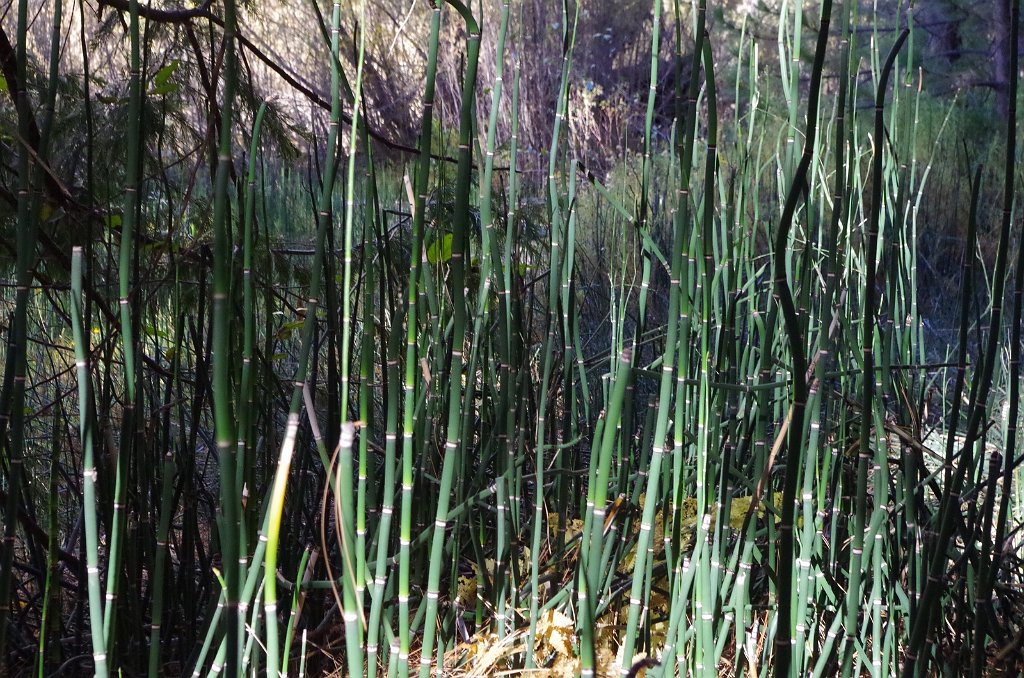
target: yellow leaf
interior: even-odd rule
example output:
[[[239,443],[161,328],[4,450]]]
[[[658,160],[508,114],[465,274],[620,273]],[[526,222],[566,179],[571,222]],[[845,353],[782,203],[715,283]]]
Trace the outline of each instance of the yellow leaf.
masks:
[[[457,589],[456,602],[464,607],[468,607],[474,602],[477,591],[477,580],[475,576],[470,576],[460,575],[458,578],[458,585]]]
[[[559,655],[552,666],[546,674],[550,678],[573,678],[580,674],[580,662],[579,658]]]
[[[543,612],[538,621],[538,635],[541,639],[545,643],[560,656],[573,657],[572,642],[574,631],[574,624],[570,618],[558,610],[550,609]]]
[[[523,546],[521,552],[518,562],[521,573],[529,572],[531,567],[531,551],[529,547]]]
[[[617,678],[620,674],[619,670],[620,666],[616,659],[616,653],[612,648],[610,642],[606,642],[597,648],[597,668],[598,676],[602,678]]]

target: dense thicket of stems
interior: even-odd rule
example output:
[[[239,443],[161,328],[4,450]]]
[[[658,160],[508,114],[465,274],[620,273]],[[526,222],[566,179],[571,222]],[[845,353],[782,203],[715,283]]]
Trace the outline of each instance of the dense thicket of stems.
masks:
[[[304,137],[253,84],[248,6],[231,0],[190,10],[157,10],[135,0],[109,1],[124,16],[121,95],[94,94],[87,79],[83,167],[67,170],[59,144],[72,89],[60,45],[70,4],[55,0],[44,69],[29,56],[30,5],[22,0],[0,96],[10,96],[12,163],[0,166],[15,242],[0,389],[3,548],[0,558],[0,643],[6,672],[228,675],[576,675],[878,675],[983,674],[1019,664],[1020,384],[1024,257],[1015,232],[1017,80],[1010,77],[1001,174],[981,162],[962,182],[968,189],[954,346],[926,345],[917,252],[934,227],[918,220],[952,105],[931,137],[911,7],[893,32],[853,2],[781,3],[769,51],[759,26],[730,32],[721,3],[651,0],[643,58],[647,95],[615,130],[623,146],[600,158],[583,136],[614,111],[581,66],[587,3],[564,0],[552,28],[561,36],[543,109],[550,129],[546,154],[521,147],[520,114],[537,115],[536,60],[522,52],[530,15],[523,2],[438,0],[402,18],[424,44],[419,119],[415,152],[407,159],[379,139],[371,104],[380,13],[374,3],[307,5],[330,85]],[[95,171],[109,152],[96,139],[108,126],[126,139],[109,171]],[[91,75],[98,47],[84,40],[81,58]],[[193,123],[205,130],[187,150],[179,137]],[[1010,45],[1018,42],[1019,0],[1012,2]],[[299,162],[286,155],[286,142],[305,145]]]
[[[0,557],[0,648],[6,647],[11,609],[11,597],[7,594],[11,589],[16,543],[17,516],[19,507],[25,443],[25,416],[28,333],[28,297],[37,236],[37,222],[31,213],[32,207],[39,205],[33,199],[31,149],[22,144],[17,155],[17,223],[16,298],[8,332],[5,360],[5,375],[0,393],[0,438],[3,442],[7,488],[6,504],[4,508],[3,549]],[[14,94],[19,134],[24,140],[30,137],[30,118],[28,94],[26,45],[28,21],[28,0],[19,0],[17,11],[18,40],[16,50],[17,68],[16,81],[7,85]]]

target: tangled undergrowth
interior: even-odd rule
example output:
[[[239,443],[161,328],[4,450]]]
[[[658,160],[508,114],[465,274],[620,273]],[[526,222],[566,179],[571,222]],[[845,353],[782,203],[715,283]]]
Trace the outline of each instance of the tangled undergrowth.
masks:
[[[104,15],[79,2],[78,42],[66,43],[65,2],[53,3],[49,60],[29,58],[30,1],[18,0],[16,40],[0,25],[0,146],[0,189],[15,281],[3,289],[4,369],[0,393],[3,549],[0,553],[0,658],[8,675],[91,672],[97,675],[492,675],[803,676],[980,675],[1019,668],[1024,637],[1019,434],[1024,256],[1016,211],[1018,50],[1007,48],[1006,112],[990,123],[1000,157],[984,168],[940,168],[971,199],[946,232],[965,233],[953,294],[942,293],[955,329],[947,346],[927,345],[918,254],[936,237],[925,215],[944,127],[919,124],[924,96],[912,8],[899,5],[900,29],[889,31],[857,2],[786,3],[773,41],[748,28],[729,35],[709,1],[650,2],[648,99],[622,118],[622,157],[590,168],[573,76],[583,2],[563,2],[549,72],[532,72],[521,56],[524,20],[518,3],[441,0],[407,15],[427,38],[417,147],[396,145],[372,125],[363,87],[382,30],[365,2],[311,6],[311,28],[329,50],[330,92],[314,92],[245,36],[252,6],[228,0],[180,10],[157,9],[138,0],[100,0]],[[257,59],[315,107],[302,164],[282,150],[279,112],[254,87],[248,60]],[[551,81],[549,150],[521,149],[516,132],[524,97]],[[93,92],[100,49],[92,30],[126,74],[123,97]],[[67,44],[80,49],[82,118],[67,113]],[[438,60],[461,61],[459,82],[438,81]],[[1008,45],[1018,43],[1019,0],[1013,0]],[[457,106],[438,100],[438,88],[458,91]]]

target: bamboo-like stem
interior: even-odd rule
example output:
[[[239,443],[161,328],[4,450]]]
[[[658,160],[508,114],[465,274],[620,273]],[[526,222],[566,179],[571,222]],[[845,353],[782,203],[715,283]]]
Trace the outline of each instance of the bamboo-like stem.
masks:
[[[514,573],[510,577],[507,562],[512,549],[506,538],[520,533],[519,502],[516,487],[521,485],[522,470],[516,463],[516,433],[517,411],[525,417],[526,407],[517,407],[520,381],[512,367],[517,354],[518,343],[513,336],[513,305],[511,297],[513,260],[512,254],[516,236],[516,209],[518,202],[518,187],[516,173],[518,162],[519,98],[521,77],[520,61],[514,62],[514,73],[511,100],[511,129],[509,141],[510,170],[506,200],[506,232],[502,259],[503,285],[498,289],[502,299],[502,311],[505,318],[505,338],[500,344],[506,346],[508,366],[499,377],[507,386],[503,394],[506,412],[498,440],[504,442],[506,453],[503,463],[503,473],[496,483],[498,508],[496,556],[497,582],[493,592],[497,601],[495,619],[498,637],[504,639],[509,631],[508,601],[519,600]],[[520,20],[517,25],[521,25],[522,5],[520,5]]]
[[[364,675],[363,644],[366,623],[363,604],[365,552],[361,541],[356,544],[357,523],[365,525],[365,512],[357,513],[352,478],[355,427],[346,421],[341,424],[338,490],[341,496],[336,498],[336,507],[340,513],[337,527],[342,557],[343,616],[346,630],[346,653],[350,675]],[[357,51],[352,123],[349,139],[343,241],[340,378],[339,385],[343,405],[342,418],[347,419],[346,404],[349,400],[352,335],[353,243],[355,230],[356,160],[361,129],[362,83],[365,52],[366,2],[361,2],[359,8],[359,35]],[[360,459],[361,483],[365,482],[361,476],[365,471],[364,460]],[[335,6],[338,13],[340,3],[336,1]],[[372,209],[367,203],[363,209]],[[336,49],[340,46],[335,43],[332,47]]]
[[[883,121],[887,83],[897,56],[908,35],[908,31],[904,29],[892,46],[880,75],[875,101],[875,148],[872,160],[873,186],[868,236],[864,252],[866,263],[862,326],[863,375],[861,379],[861,426],[859,438],[855,512],[853,521],[849,571],[849,585],[845,602],[845,625],[848,640],[855,631],[863,594],[861,587],[867,508],[867,481],[868,465],[872,458],[871,446],[875,424],[873,405],[875,393],[875,341],[877,309],[877,291],[876,286],[877,254],[883,193],[882,169],[885,152]],[[844,674],[847,670],[853,648],[852,643],[848,643],[843,663]]]
[[[1019,425],[1021,362],[1022,307],[1024,303],[1024,246],[1018,242],[1018,252],[1011,305],[1008,388],[1006,411],[1005,450],[1001,453],[991,452],[989,480],[983,509],[981,563],[978,575],[979,584],[975,601],[974,658],[972,664],[972,675],[978,678],[983,675],[991,615],[992,595],[998,570],[1006,552],[1005,542],[1010,500],[1012,494]],[[1020,0],[1012,0],[1009,38],[1009,74],[1007,146],[1007,162],[1004,188],[1005,192],[1003,212],[1004,228],[1010,219],[1016,183],[1013,178],[1011,159],[1016,151],[1016,137],[1017,95],[1019,87],[1019,45]],[[998,511],[993,507],[997,493],[1000,497]],[[993,534],[993,514],[996,529]]]
[[[604,535],[609,476],[613,452],[619,431],[618,427],[632,366],[632,351],[628,348],[623,350],[618,359],[613,379],[613,388],[604,420],[603,434],[600,439],[599,455],[591,463],[596,469],[596,481],[588,493],[587,507],[590,518],[586,547],[581,551],[579,580],[581,589],[579,594],[581,642],[581,671],[584,676],[596,675],[596,650],[595,639],[598,598],[601,592],[599,563]]]
[[[376,180],[366,132],[361,130],[360,139],[367,153],[361,196],[365,207],[362,226],[362,252],[361,265],[364,276],[361,313],[362,331],[360,338],[358,405],[361,432],[358,453],[356,517],[356,591],[363,636],[367,638],[369,631],[365,617],[367,584],[371,575],[367,560],[369,545],[370,506],[377,495],[376,488],[378,477],[375,468],[371,478],[370,440],[379,426],[374,413],[374,354],[375,340],[378,336],[374,329],[376,271],[372,245],[377,229],[376,216],[378,209],[376,198]],[[370,667],[377,657],[367,657],[367,673],[371,672]],[[389,532],[385,532],[382,541],[388,542]],[[386,364],[382,369],[383,374],[387,373]],[[365,648],[369,656],[367,639]],[[391,488],[393,492],[393,468]],[[381,538],[379,533],[373,538]]]
[[[715,262],[713,236],[716,172],[718,134],[717,93],[710,36],[706,29],[700,55],[704,70],[708,121],[704,179],[704,194],[698,208],[701,213],[700,226],[692,232],[693,256],[695,261],[693,298],[697,319],[695,348],[698,383],[695,390],[696,398],[689,415],[696,428],[696,444],[693,452],[695,516],[695,540],[706,545],[691,563],[695,575],[693,607],[694,624],[697,635],[692,663],[695,671],[702,672],[715,666],[711,612],[716,606],[711,571],[714,548],[709,519],[715,505],[714,464],[711,451],[718,448],[716,416],[713,410],[714,393],[711,386],[712,357],[714,337],[712,328],[718,313],[714,290]]]
[[[169,438],[163,459],[160,488],[159,521],[156,537],[156,549],[154,555],[154,591],[152,605],[148,667],[148,675],[153,678],[159,675],[161,664],[160,660],[162,647],[161,641],[164,615],[167,562],[168,556],[168,542],[173,512],[173,497],[176,465]],[[181,286],[179,278],[176,282],[174,297],[174,314],[177,319],[174,341],[177,348],[183,345],[184,315],[181,311],[180,292]],[[171,366],[171,373],[176,377],[179,373],[181,357],[179,351],[175,351]],[[169,403],[175,378],[168,381],[166,399]]]
[[[778,560],[778,618],[775,639],[775,661],[780,675],[788,675],[791,669],[793,628],[792,623],[793,566],[794,562],[794,523],[797,494],[804,457],[804,415],[808,402],[807,364],[805,340],[786,269],[786,256],[793,219],[814,154],[817,131],[820,88],[831,17],[831,0],[824,0],[821,9],[821,21],[811,79],[806,119],[804,150],[790,185],[774,244],[773,288],[782,312],[792,364],[793,394],[791,434],[788,440],[786,471],[783,494]]]
[[[430,169],[434,99],[442,0],[435,0],[432,13],[428,56],[423,94],[419,148],[414,185],[412,224],[412,244],[410,252],[410,272],[406,308],[406,336],[405,369],[403,388],[402,463],[398,598],[399,608],[399,646],[397,654],[399,677],[408,678],[409,672],[408,660],[411,649],[411,624],[409,603],[411,590],[411,559],[413,483],[414,427],[417,387],[417,341],[419,321],[419,299],[425,215]]]
[[[547,328],[543,351],[544,356],[538,405],[535,444],[535,474],[534,485],[536,489],[532,524],[530,578],[529,633],[527,640],[526,668],[533,668],[538,617],[540,608],[539,573],[539,554],[544,527],[543,502],[544,472],[546,464],[545,453],[547,442],[547,417],[550,410],[549,389],[554,366],[555,336],[557,326],[555,317],[559,304],[557,282],[560,278],[563,259],[562,233],[564,218],[556,178],[557,162],[564,123],[567,115],[569,78],[578,12],[574,16],[570,26],[568,4],[563,2],[562,12],[563,38],[561,77],[556,102],[556,109],[548,157],[548,206],[551,238],[548,277],[548,304],[546,322]],[[585,601],[586,590],[581,590],[580,594]]]
[[[954,472],[948,475],[938,519],[937,534],[928,568],[928,580],[921,598],[921,606],[912,621],[905,662],[902,674],[907,677],[924,675],[930,662],[930,654],[922,657],[928,633],[937,621],[933,617],[947,557],[946,545],[954,530],[955,514],[959,514],[960,492],[969,468],[973,466],[973,450],[978,439],[987,408],[1002,329],[1003,308],[1012,214],[1016,183],[1015,179],[1017,115],[1016,93],[1018,76],[1015,71],[1010,80],[1011,98],[1007,117],[1002,217],[993,276],[988,336],[981,358],[981,369],[975,374],[969,406],[968,423],[960,459]],[[1019,37],[1020,0],[1013,0],[1010,44],[1011,62],[1015,67],[1018,61],[1015,50]]]
[[[49,496],[47,511],[47,528],[49,536],[46,552],[46,572],[42,593],[43,597],[38,644],[38,655],[36,665],[36,675],[40,678],[45,676],[48,647],[47,643],[48,633],[52,627],[51,604],[58,600],[55,576],[59,565],[57,557],[59,527],[58,520],[58,463],[61,443],[63,439],[59,431],[63,425],[61,408],[54,408],[53,421],[53,434],[48,482]]]
[[[376,677],[378,669],[377,657],[381,623],[384,606],[384,592],[387,581],[386,571],[395,503],[395,484],[397,457],[398,414],[401,391],[398,358],[401,347],[401,333],[399,327],[393,325],[388,329],[386,345],[383,351],[386,363],[383,370],[386,376],[385,415],[385,453],[381,503],[381,515],[377,528],[377,547],[374,567],[368,566],[367,571],[373,570],[373,585],[371,589],[371,605],[367,630],[366,652],[367,656],[367,673]],[[381,259],[382,270],[385,262]],[[382,292],[381,299],[387,298]]]
[[[18,151],[17,232],[18,241],[16,269],[17,285],[15,305],[7,346],[4,384],[0,397],[0,436],[7,450],[7,496],[0,567],[0,648],[6,651],[11,603],[10,597],[15,545],[15,539],[24,461],[25,431],[24,413],[26,392],[27,310],[32,269],[34,260],[37,235],[36,217],[32,213],[30,149],[22,141]],[[29,139],[30,112],[27,85],[27,60],[28,0],[18,0],[16,62],[18,82],[8,84],[13,90],[18,119],[18,130],[22,140]]]
[[[980,600],[987,601],[986,595],[994,588],[999,566],[1005,556],[1004,546],[1006,542],[1014,477],[1016,453],[1018,447],[1020,400],[1022,321],[1022,310],[1024,306],[1024,248],[1018,243],[1018,254],[1014,277],[1008,374],[1009,388],[1006,419],[1006,447],[1002,455],[1000,499],[993,542],[994,546],[993,561],[988,570],[988,577],[984,588],[977,594]],[[1020,1],[1014,0],[1011,10],[1012,29],[1010,35],[1011,89],[1008,97],[1011,117],[1016,115],[1016,93],[1020,87],[1016,69],[1020,59],[1015,50],[1019,40]]]
[[[277,561],[286,491],[298,437],[303,395],[306,388],[318,308],[320,303],[327,231],[330,227],[330,208],[336,174],[336,157],[339,141],[341,114],[340,85],[341,80],[337,59],[332,59],[332,103],[330,125],[326,148],[326,162],[320,191],[317,201],[317,222],[316,247],[312,263],[305,318],[302,328],[302,341],[294,376],[288,416],[268,503],[266,525],[260,539],[267,542],[264,569],[264,606],[266,617],[266,646],[268,671],[275,671],[280,665],[280,654],[277,612]],[[332,52],[337,55],[339,47],[340,7],[336,2],[332,16]]]
[[[221,103],[220,132],[214,181],[214,252],[211,314],[212,320],[213,403],[216,445],[220,462],[220,537],[226,594],[224,620],[227,645],[225,670],[229,676],[238,673],[242,650],[241,641],[242,617],[239,610],[240,574],[239,561],[244,557],[240,550],[240,495],[237,485],[237,435],[233,404],[234,390],[231,377],[235,362],[232,349],[230,316],[232,263],[232,244],[229,208],[228,184],[232,163],[232,138],[235,92],[237,85],[236,25],[237,21],[235,0],[224,0],[224,44],[223,99]]]
[[[82,324],[81,311],[83,252],[81,248],[75,248],[72,253],[72,269],[71,316],[75,347],[75,358],[78,388],[80,438],[83,451],[83,509],[85,530],[87,583],[88,589],[90,627],[95,674],[102,678],[108,675],[107,648],[103,631],[103,608],[99,561],[99,534],[97,514],[97,472],[95,463],[93,430],[88,404],[91,399],[90,370],[88,359],[90,353],[88,340]]]
[[[118,283],[121,342],[124,364],[124,405],[120,445],[114,460],[113,513],[111,517],[103,625],[106,649],[110,651],[115,647],[117,602],[122,576],[122,560],[127,514],[126,500],[128,491],[128,461],[134,449],[138,373],[136,369],[137,338],[134,333],[131,296],[134,249],[140,205],[142,155],[140,154],[142,113],[144,94],[142,85],[143,71],[139,22],[139,0],[131,0],[129,14],[130,64],[128,118],[126,136],[125,183],[121,237],[119,249]]]
[[[460,14],[465,22],[467,35],[467,51],[460,113],[458,166],[452,227],[451,276],[453,319],[451,359],[449,370],[447,423],[436,515],[434,521],[426,595],[426,604],[420,663],[420,678],[428,678],[435,641],[436,620],[445,535],[452,483],[458,458],[463,452],[463,413],[471,399],[467,396],[464,401],[463,375],[467,317],[465,287],[465,261],[468,257],[469,202],[471,185],[473,117],[477,69],[481,39],[479,25],[469,9],[458,0],[447,0]]]
[[[305,549],[301,558],[295,578],[296,585],[293,590],[291,610],[285,638],[284,648],[282,656],[281,673],[287,675],[289,660],[289,652],[291,648],[301,608],[301,601],[302,593],[299,584],[306,581],[307,571],[311,553],[309,549]]]
[[[255,411],[255,376],[253,363],[256,347],[256,304],[253,281],[253,261],[255,246],[255,222],[257,163],[260,135],[267,108],[265,101],[258,110],[253,125],[248,162],[243,219],[242,303],[243,309],[242,363],[239,385],[239,399],[237,437],[235,457],[235,496],[244,501],[253,480]],[[249,564],[248,560],[250,523],[256,521],[256,510],[243,508],[239,513],[238,549],[238,582],[245,582],[249,575]],[[240,598],[238,604],[240,622],[248,615],[250,601]]]

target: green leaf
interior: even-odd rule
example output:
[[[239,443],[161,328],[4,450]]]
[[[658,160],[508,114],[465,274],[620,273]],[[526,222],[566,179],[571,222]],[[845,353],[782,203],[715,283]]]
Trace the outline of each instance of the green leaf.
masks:
[[[289,339],[295,331],[303,327],[305,320],[300,319],[292,321],[286,323],[277,331],[276,336],[277,340],[285,341]]]
[[[5,92],[9,92],[9,89],[6,78],[0,74],[0,91]]]
[[[178,88],[177,84],[173,83],[166,84],[168,85],[157,86],[150,90],[149,94],[152,95],[161,96],[169,94],[176,92]]]
[[[172,62],[158,70],[154,77],[154,82],[157,87],[167,84],[172,75],[175,73],[179,65],[179,61],[175,58]]]
[[[178,91],[178,85],[170,80],[178,69],[179,61],[175,58],[172,62],[158,70],[153,79],[153,86],[149,93],[153,95],[165,95]]]
[[[444,235],[439,239],[436,237],[427,249],[427,258],[430,263],[435,265],[440,262],[447,262],[452,257],[452,247],[453,235],[449,233]]]
[[[148,325],[143,326],[143,330],[147,335],[152,336],[158,337],[164,339],[168,339],[169,335],[164,331],[158,328]]]

